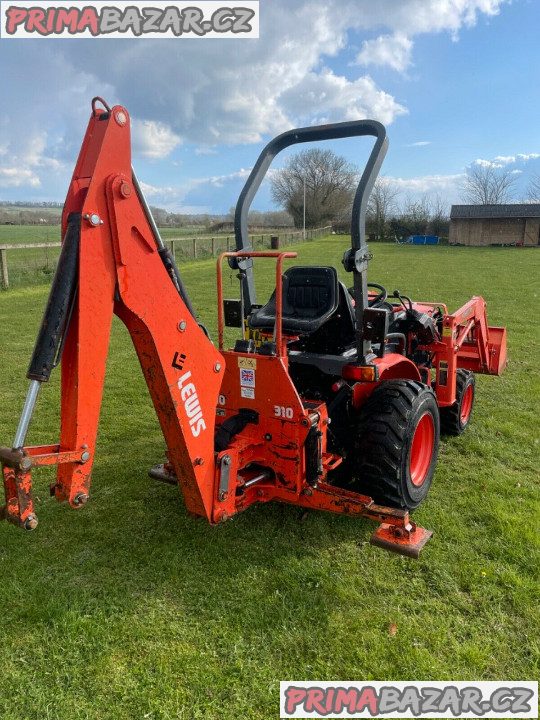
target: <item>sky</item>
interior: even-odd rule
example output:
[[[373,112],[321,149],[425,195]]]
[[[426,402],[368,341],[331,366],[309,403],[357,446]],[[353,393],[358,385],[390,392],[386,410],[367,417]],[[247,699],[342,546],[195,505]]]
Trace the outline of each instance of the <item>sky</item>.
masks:
[[[0,200],[63,201],[90,112],[90,100],[96,94],[127,107],[133,119],[133,162],[151,204],[176,212],[225,214],[236,202],[240,190],[261,149],[275,135],[293,127],[366,118],[378,119],[386,125],[391,144],[381,173],[396,184],[402,201],[438,195],[445,203],[459,202],[465,169],[478,163],[509,169],[516,177],[514,200],[524,199],[530,177],[540,173],[540,1],[528,0],[261,0],[260,39],[78,40],[0,39]],[[369,150],[369,139],[341,140],[326,145],[362,169]],[[252,207],[261,210],[273,208],[268,182],[263,185]],[[276,157],[273,167],[282,166],[291,150]]]

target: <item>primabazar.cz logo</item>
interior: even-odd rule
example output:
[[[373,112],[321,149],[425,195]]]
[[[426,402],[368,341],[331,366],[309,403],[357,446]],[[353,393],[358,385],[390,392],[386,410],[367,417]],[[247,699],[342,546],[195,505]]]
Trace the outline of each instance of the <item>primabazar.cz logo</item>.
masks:
[[[538,718],[538,682],[534,681],[422,682],[317,682],[280,682],[280,718],[324,718],[328,720],[339,718],[440,718],[500,718],[506,720],[513,718]]]
[[[224,6],[222,1],[206,0],[197,3],[183,2],[172,3],[168,0],[150,0],[144,3],[125,1],[112,2],[108,0],[87,3],[62,0],[24,0],[16,1],[3,0],[0,4],[1,27],[0,38],[130,38],[209,38],[259,38],[259,0],[240,0],[240,4]]]

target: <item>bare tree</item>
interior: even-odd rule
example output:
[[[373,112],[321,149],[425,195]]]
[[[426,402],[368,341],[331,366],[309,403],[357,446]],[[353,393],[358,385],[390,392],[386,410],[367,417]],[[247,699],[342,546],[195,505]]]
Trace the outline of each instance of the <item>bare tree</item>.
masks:
[[[367,218],[368,232],[375,235],[378,238],[384,238],[387,233],[387,224],[391,216],[396,210],[396,199],[399,194],[398,188],[387,178],[381,176],[376,181],[370,196],[368,205]]]
[[[449,229],[449,219],[448,204],[444,202],[439,194],[435,194],[429,201],[429,212],[430,216],[429,225],[431,231],[434,235],[441,236],[447,236]]]
[[[351,205],[357,178],[357,169],[347,161],[330,150],[310,149],[298,153],[290,158],[284,168],[274,173],[271,179],[272,198],[278,203],[293,217],[296,227],[302,227],[304,210],[304,185],[306,196],[306,226],[313,227],[333,220]]]
[[[531,177],[529,184],[527,196],[530,201],[535,202],[540,202],[540,175],[535,175]]]
[[[465,201],[472,204],[482,205],[489,204],[498,204],[508,202],[511,198],[514,185],[517,177],[509,171],[501,168],[496,168],[490,165],[474,165],[468,168],[463,189],[462,196]]]
[[[430,212],[429,201],[425,195],[421,198],[416,200],[410,197],[406,198],[400,219],[400,223],[403,227],[408,229],[409,233],[413,235],[420,234],[426,234],[430,220]]]
[[[166,210],[157,207],[151,206],[151,211],[155,221],[158,226],[163,226],[167,225],[168,214]]]

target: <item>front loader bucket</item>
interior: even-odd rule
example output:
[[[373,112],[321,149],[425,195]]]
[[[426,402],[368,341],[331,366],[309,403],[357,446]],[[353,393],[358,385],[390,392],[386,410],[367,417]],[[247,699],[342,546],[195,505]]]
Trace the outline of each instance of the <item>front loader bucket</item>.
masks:
[[[497,375],[501,375],[505,368],[507,363],[507,333],[506,328],[496,327],[488,327],[488,342],[489,374]]]

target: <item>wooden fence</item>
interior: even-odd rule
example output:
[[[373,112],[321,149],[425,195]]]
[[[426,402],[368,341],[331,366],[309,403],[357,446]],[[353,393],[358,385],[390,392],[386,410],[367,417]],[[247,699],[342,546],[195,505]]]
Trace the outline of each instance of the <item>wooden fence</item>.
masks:
[[[209,257],[216,257],[220,252],[235,250],[235,240],[234,235],[216,235],[214,236],[189,238],[185,237],[165,237],[164,242],[170,249],[175,258],[190,259],[205,259]],[[277,238],[277,243],[281,246],[305,240],[309,241],[328,233],[331,231],[331,226],[321,228],[306,230],[305,237],[303,231],[272,232],[271,234],[249,235],[254,249],[262,249],[269,248],[273,238]],[[2,289],[8,289],[10,285],[10,278],[8,260],[8,255],[17,251],[44,250],[47,254],[49,249],[58,249],[62,246],[60,242],[54,243],[39,243],[0,245],[0,282]]]

